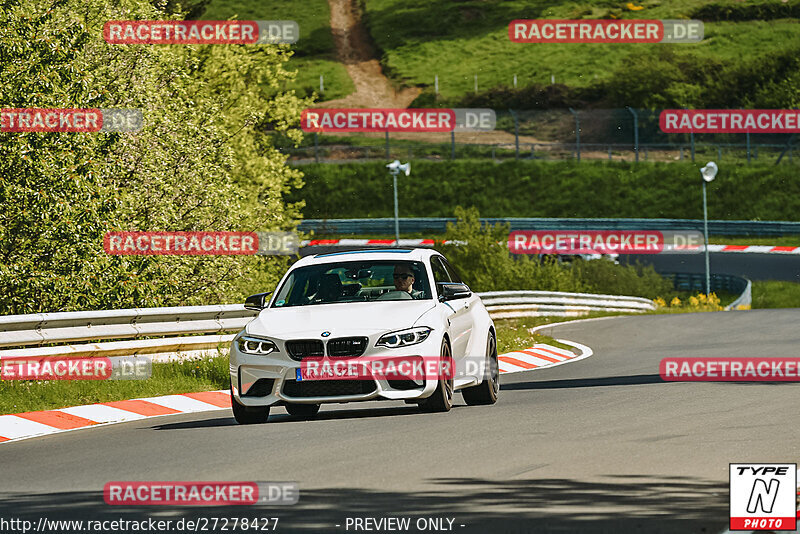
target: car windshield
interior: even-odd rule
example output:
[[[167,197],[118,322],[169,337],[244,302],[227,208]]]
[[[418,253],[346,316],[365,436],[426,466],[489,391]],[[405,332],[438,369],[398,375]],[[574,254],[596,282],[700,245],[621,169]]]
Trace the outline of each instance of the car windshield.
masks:
[[[349,261],[351,262],[328,263],[297,268],[288,277],[279,290],[272,304],[272,308],[348,302],[394,301],[432,298],[429,281],[423,263],[416,261]]]

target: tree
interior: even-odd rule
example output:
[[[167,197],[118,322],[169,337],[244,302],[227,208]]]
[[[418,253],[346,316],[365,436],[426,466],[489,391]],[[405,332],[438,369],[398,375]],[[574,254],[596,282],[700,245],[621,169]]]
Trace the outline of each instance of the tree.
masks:
[[[0,102],[4,108],[135,108],[144,111],[144,128],[137,133],[0,133],[0,313],[10,313],[233,302],[248,294],[271,287],[288,264],[287,257],[205,256],[108,256],[103,249],[103,235],[110,230],[236,230],[259,231],[295,229],[301,205],[286,204],[282,198],[293,188],[302,187],[301,174],[285,165],[285,157],[272,147],[271,134],[277,131],[299,143],[301,133],[295,126],[306,102],[290,92],[280,92],[281,81],[293,76],[283,68],[292,53],[287,45],[108,45],[101,36],[106,20],[161,20],[173,17],[144,0],[120,0],[110,7],[100,0],[6,0],[0,7]]]

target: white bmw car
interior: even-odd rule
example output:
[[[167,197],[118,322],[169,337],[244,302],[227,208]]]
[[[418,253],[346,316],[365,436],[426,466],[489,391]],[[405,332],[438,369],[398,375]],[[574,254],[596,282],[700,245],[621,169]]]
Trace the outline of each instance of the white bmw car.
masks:
[[[426,411],[450,411],[455,391],[460,391],[468,405],[493,404],[497,398],[499,386],[495,327],[480,299],[461,280],[457,272],[440,253],[425,249],[385,249],[318,254],[298,260],[283,277],[276,291],[249,296],[244,306],[261,312],[233,340],[230,353],[232,409],[238,423],[266,422],[272,406],[285,406],[290,415],[303,418],[315,417],[322,403],[341,403],[382,399],[399,400],[418,404]],[[410,361],[416,358],[434,359],[452,372],[414,373],[400,367],[397,374],[365,372],[357,376],[346,373],[329,376],[315,374],[317,366],[345,369],[343,362],[353,363]]]

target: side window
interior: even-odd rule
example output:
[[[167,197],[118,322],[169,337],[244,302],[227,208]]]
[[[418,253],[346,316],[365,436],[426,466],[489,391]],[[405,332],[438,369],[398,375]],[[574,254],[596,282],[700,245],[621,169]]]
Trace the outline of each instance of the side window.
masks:
[[[463,283],[462,279],[457,272],[449,263],[446,259],[441,259],[441,260],[449,275],[452,282]]]
[[[441,287],[437,284],[440,282],[451,282],[450,276],[438,257],[432,257],[431,261],[431,265],[436,286],[437,295],[441,295]]]

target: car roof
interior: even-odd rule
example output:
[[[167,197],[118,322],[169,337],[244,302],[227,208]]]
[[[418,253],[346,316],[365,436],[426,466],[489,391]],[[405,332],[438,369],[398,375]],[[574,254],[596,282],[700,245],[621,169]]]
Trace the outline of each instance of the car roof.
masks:
[[[297,267],[311,265],[327,263],[334,263],[346,261],[378,261],[383,260],[396,261],[400,260],[411,261],[422,261],[434,255],[440,255],[436,250],[420,248],[382,248],[380,249],[352,250],[323,253],[305,257],[295,263],[293,267]]]

